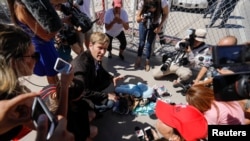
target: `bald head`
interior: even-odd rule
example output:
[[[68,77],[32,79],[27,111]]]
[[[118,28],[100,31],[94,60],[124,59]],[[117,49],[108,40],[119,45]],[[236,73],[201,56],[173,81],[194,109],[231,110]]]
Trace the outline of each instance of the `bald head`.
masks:
[[[229,36],[224,37],[221,39],[220,40],[217,45],[220,46],[225,46],[236,45],[237,43],[237,38],[234,36],[229,35]]]

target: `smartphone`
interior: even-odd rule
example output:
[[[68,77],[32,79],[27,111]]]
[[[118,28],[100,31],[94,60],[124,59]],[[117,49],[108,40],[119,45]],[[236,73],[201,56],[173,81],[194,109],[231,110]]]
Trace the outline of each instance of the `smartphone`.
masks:
[[[57,58],[56,62],[54,66],[54,70],[58,71],[56,72],[65,73],[69,73],[71,69],[72,65],[66,61],[61,58]]]
[[[38,119],[41,114],[45,114],[48,118],[48,132],[46,138],[48,140],[50,139],[57,125],[57,120],[54,116],[49,110],[46,105],[42,100],[40,97],[35,97],[32,107],[32,116],[33,122],[36,127],[38,127]]]
[[[135,128],[135,133],[137,137],[138,140],[140,141],[144,141],[145,137],[144,139],[144,131],[140,128],[137,126]]]
[[[147,136],[149,141],[153,141],[154,139],[154,137],[150,126],[149,126],[145,128],[144,127],[144,132],[145,132]]]

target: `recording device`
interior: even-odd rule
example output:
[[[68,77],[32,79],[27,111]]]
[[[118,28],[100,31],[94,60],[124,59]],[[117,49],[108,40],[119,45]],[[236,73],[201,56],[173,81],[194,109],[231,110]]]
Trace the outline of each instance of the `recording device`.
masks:
[[[57,58],[56,62],[54,66],[54,69],[59,72],[62,73],[66,73],[67,75],[70,71],[72,67],[72,65],[61,58]]]
[[[181,51],[186,51],[186,50],[188,47],[189,45],[192,49],[196,35],[195,34],[195,29],[189,29],[187,30],[188,38],[185,39],[185,41],[179,43],[180,52]]]
[[[76,0],[76,3],[79,5],[83,5],[84,4],[84,0]]]
[[[215,76],[213,79],[213,86],[215,97],[216,100],[221,101],[230,101],[235,100],[250,99],[250,83],[249,79],[250,73],[249,69],[250,63],[250,47],[246,45],[235,45],[233,46],[218,46],[213,48],[213,62],[215,67],[219,67],[220,68],[225,67],[229,67],[230,70],[237,70],[238,67],[239,69],[234,74],[222,75]]]
[[[54,32],[58,31],[62,27],[62,23],[60,18],[56,12],[54,8],[51,4],[49,0],[21,0],[21,1],[25,6],[30,13],[36,20],[42,28],[49,32]]]
[[[219,68],[224,66],[228,67],[237,66],[243,66],[250,65],[250,46],[244,45],[235,45],[233,46],[217,46],[213,47],[212,52],[213,50],[213,58],[214,62],[213,63],[216,68]]]
[[[184,66],[188,64],[189,62],[187,58],[185,57],[183,56],[185,56],[185,52],[178,50],[179,51],[169,52],[163,55],[162,59],[162,63],[163,63],[160,69],[162,70],[160,71],[167,71],[169,68],[172,62],[174,62],[180,66]]]
[[[147,12],[149,13],[144,13],[143,16],[145,19],[149,19],[153,17],[151,17],[151,12]]]
[[[135,128],[135,133],[139,141],[144,141],[145,137],[144,139],[144,133],[142,129],[137,126]]]
[[[160,71],[167,71],[169,68],[171,64],[174,59],[174,56],[177,54],[174,52],[168,52],[162,56],[162,63],[163,63],[160,69],[162,70]]]
[[[146,18],[146,28],[149,29],[150,29],[151,24],[152,16],[151,12],[147,12],[149,13],[144,13],[143,16],[145,20]]]
[[[82,12],[70,2],[67,3],[70,5],[67,5],[61,4],[61,11],[66,15],[72,15],[71,19],[71,23],[75,26],[77,27],[81,27],[81,32],[85,33],[91,29],[94,23],[98,21],[100,19],[97,19],[93,21],[91,21],[91,20],[86,14]]]
[[[149,126],[145,128],[144,129],[145,134],[146,133],[148,140],[149,141],[154,141],[154,137],[150,126]]]
[[[230,101],[235,100],[250,99],[250,85],[249,80],[250,72],[245,72],[241,73],[237,73],[228,75],[219,75],[214,77],[213,80],[213,87],[214,91],[215,99],[219,101]]]
[[[56,44],[60,46],[62,44],[72,45],[77,42],[77,34],[73,28],[72,28],[68,25],[64,24],[63,28],[57,33],[56,38],[57,36],[56,40]]]
[[[32,116],[31,114],[33,121],[33,122],[37,129],[38,125],[38,119],[41,114],[45,114],[47,116],[48,120],[48,132],[46,138],[48,140],[50,139],[53,134],[54,131],[56,127],[58,122],[57,123],[57,119],[54,116],[48,109],[47,107],[41,99],[40,97],[35,97],[32,107]]]
[[[188,38],[184,39],[186,40],[179,43],[179,48],[176,52],[172,53],[167,53],[163,55],[162,60],[163,66],[162,64],[161,71],[166,71],[170,66],[173,61],[177,61],[177,59],[179,59],[178,62],[180,66],[187,65],[189,63],[188,59],[184,57],[187,49],[189,45],[192,49],[196,35],[195,37],[195,29],[189,29],[187,30]]]

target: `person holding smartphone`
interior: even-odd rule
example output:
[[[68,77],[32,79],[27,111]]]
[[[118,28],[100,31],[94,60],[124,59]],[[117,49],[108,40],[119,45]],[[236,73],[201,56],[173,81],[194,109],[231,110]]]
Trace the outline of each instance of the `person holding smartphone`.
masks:
[[[58,116],[57,119],[58,119],[58,123],[57,126],[54,131],[50,139],[52,141],[75,141],[74,136],[73,134],[68,131],[67,130],[67,120],[61,116]],[[48,127],[47,125],[48,119],[46,115],[40,115],[38,119],[38,125],[37,132],[36,141],[45,141],[46,139],[46,138]]]
[[[28,93],[31,91],[27,87],[19,84],[18,78],[24,76],[29,76],[33,74],[34,67],[37,60],[39,60],[39,53],[35,52],[35,49],[32,43],[29,35],[22,30],[22,29],[12,25],[8,25],[0,24],[0,69],[0,73],[2,73],[0,81],[1,81],[0,92],[0,101],[12,99],[24,93]],[[68,87],[72,80],[73,76],[72,70],[70,74],[62,74],[61,77],[60,99],[59,106],[60,107],[55,115],[61,115],[65,117],[67,116],[68,107],[67,102],[68,104]],[[18,106],[18,114],[14,114],[14,117],[20,119],[12,123],[13,119],[8,121],[12,124],[19,120],[23,118],[30,119],[30,123],[32,122],[30,115],[32,99],[25,105]],[[9,127],[7,130],[13,129],[15,132],[10,135],[13,137],[21,131],[21,128],[24,123],[22,121],[21,123],[17,122],[17,123]],[[31,125],[31,129],[33,129]]]
[[[30,120],[30,116],[22,117],[17,117],[12,115],[17,115],[21,114],[16,112],[21,111],[17,109],[22,105],[24,101],[31,100],[36,96],[39,94],[35,93],[25,93],[27,94],[22,94],[15,97],[9,100],[0,100],[0,109],[1,107],[0,114],[0,135],[1,141],[9,140],[8,141],[12,138],[11,135],[14,135],[11,132],[20,130],[22,124]],[[56,141],[74,141],[74,136],[66,129],[67,121],[64,117],[60,116],[58,116],[58,124],[51,138],[51,140]],[[38,120],[38,125],[37,132],[36,141],[44,141],[46,140],[47,126],[47,117],[43,115],[41,115]]]

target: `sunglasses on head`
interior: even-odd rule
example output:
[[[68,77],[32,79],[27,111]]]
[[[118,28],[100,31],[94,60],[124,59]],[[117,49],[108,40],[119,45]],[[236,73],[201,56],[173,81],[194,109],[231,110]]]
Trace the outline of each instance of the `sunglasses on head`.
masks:
[[[37,62],[40,58],[40,54],[37,52],[33,53],[32,55],[26,56],[21,56],[24,57],[31,57],[31,58],[36,60]]]

